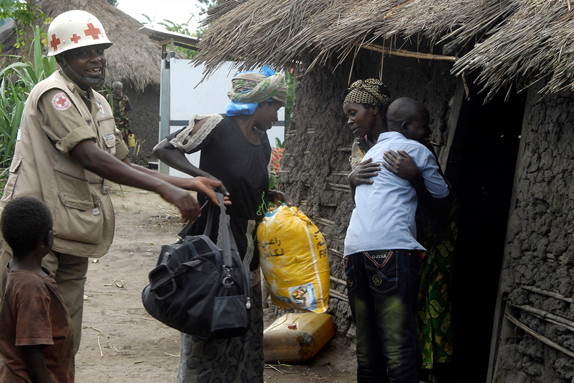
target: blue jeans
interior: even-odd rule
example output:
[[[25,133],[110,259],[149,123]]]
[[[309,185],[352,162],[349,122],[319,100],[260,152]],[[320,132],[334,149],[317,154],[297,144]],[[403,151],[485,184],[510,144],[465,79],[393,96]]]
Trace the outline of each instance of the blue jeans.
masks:
[[[417,301],[419,286],[419,266],[424,255],[422,251],[406,250],[380,250],[351,254],[345,258],[345,268],[349,301],[356,329],[357,379],[358,383],[419,383],[418,372],[422,362],[417,324]]]

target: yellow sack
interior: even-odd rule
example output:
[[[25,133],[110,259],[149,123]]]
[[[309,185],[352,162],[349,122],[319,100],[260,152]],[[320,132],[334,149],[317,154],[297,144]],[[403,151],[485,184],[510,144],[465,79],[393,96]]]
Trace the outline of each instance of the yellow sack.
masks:
[[[283,204],[276,209],[267,213],[257,228],[257,236],[261,267],[269,288],[270,295],[274,304],[281,308],[290,308],[321,313],[326,311],[328,307],[330,280],[329,265],[326,243],[323,236],[314,223],[303,213],[296,208]]]

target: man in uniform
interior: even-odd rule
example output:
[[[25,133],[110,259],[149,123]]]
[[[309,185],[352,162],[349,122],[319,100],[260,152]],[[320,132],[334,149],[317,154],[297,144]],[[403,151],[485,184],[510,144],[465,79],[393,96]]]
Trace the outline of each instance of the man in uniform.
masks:
[[[114,234],[114,213],[109,194],[109,181],[140,188],[158,193],[163,199],[177,206],[184,220],[195,219],[200,213],[199,205],[187,190],[195,190],[206,194],[211,199],[217,202],[213,189],[222,183],[201,177],[186,179],[167,176],[133,164],[126,158],[128,151],[115,124],[111,108],[103,96],[93,90],[103,85],[106,60],[103,51],[112,45],[98,19],[88,12],[73,9],[54,18],[48,30],[48,56],[55,56],[61,69],[36,85],[31,92],[25,106],[9,175],[0,205],[0,209],[14,197],[32,196],[46,203],[54,218],[54,237],[53,250],[44,258],[43,266],[53,274],[72,320],[76,352],[80,343],[84,288],[89,257],[101,257],[109,250]],[[0,260],[0,276],[11,259],[10,248],[2,240]]]

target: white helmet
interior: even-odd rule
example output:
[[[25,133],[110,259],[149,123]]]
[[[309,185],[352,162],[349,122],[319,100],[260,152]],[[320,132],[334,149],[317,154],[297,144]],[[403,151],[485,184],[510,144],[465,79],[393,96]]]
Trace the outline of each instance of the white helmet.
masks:
[[[48,29],[48,56],[54,56],[69,50],[94,45],[106,45],[105,49],[113,44],[107,37],[106,33],[100,21],[93,15],[87,12],[80,10],[72,10],[63,13],[54,18]]]

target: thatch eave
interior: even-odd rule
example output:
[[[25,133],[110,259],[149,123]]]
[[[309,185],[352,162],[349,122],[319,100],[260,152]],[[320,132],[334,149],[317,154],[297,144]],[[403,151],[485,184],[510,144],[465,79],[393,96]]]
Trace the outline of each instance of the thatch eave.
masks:
[[[478,73],[480,82],[492,93],[511,86],[526,87],[533,82],[545,78],[550,79],[543,92],[556,92],[566,88],[574,89],[574,61],[572,55],[574,51],[573,26],[574,10],[569,9],[567,2],[558,1],[542,2],[535,0],[485,0],[481,1],[459,0],[328,0],[284,0],[274,3],[272,7],[262,0],[232,0],[216,8],[205,22],[211,23],[203,39],[196,62],[205,64],[208,72],[225,60],[242,61],[245,68],[268,64],[279,67],[302,61],[310,67],[332,61],[337,62],[353,53],[357,46],[363,46],[376,42],[392,48],[400,48],[405,41],[414,41],[420,52],[431,53],[433,49],[444,47],[451,55],[460,56],[452,68],[455,75],[473,71]]]
[[[546,77],[549,81],[541,91],[553,93],[567,89],[574,90],[574,12],[568,11],[567,7],[559,2],[545,2],[529,1],[527,5],[522,6],[511,16],[491,35],[481,43],[476,45],[472,51],[454,64],[452,73],[461,74],[466,71],[479,71],[478,81],[492,94],[502,88],[513,84],[521,88],[525,88]]]

